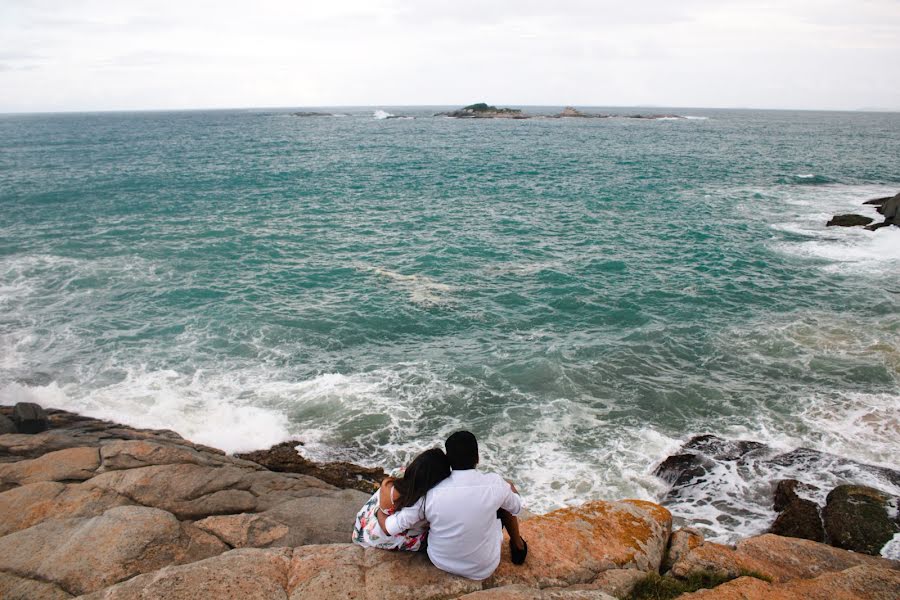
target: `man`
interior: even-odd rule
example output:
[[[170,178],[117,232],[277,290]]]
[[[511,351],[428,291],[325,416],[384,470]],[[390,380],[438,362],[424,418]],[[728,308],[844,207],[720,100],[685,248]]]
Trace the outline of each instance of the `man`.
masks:
[[[522,507],[522,501],[514,486],[497,475],[479,472],[475,468],[479,461],[477,441],[472,432],[460,431],[451,435],[445,443],[446,451],[452,470],[451,475],[432,489],[416,503],[388,517],[379,510],[378,520],[382,530],[391,535],[404,531],[424,518],[430,527],[427,543],[427,553],[433,564],[442,570],[475,580],[481,580],[490,576],[499,565],[503,526],[509,532],[512,563],[524,564],[528,546],[519,534],[517,515]]]

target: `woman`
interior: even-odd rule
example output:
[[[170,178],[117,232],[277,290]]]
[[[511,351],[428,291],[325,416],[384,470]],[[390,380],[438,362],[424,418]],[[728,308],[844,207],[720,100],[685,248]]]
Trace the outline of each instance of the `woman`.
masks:
[[[377,521],[377,511],[380,510],[386,514],[391,514],[415,503],[432,488],[449,476],[451,471],[448,459],[441,449],[430,449],[420,454],[413,460],[400,477],[388,477],[382,483],[380,489],[373,494],[357,515],[353,532],[352,541],[363,546],[396,550],[417,551],[423,549],[428,527],[427,521],[421,521],[408,530],[396,535],[389,535],[382,530]]]

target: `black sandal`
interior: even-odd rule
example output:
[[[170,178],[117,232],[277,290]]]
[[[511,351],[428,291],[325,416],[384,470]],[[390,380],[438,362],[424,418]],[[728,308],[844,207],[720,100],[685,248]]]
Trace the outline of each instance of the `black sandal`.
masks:
[[[527,542],[523,538],[523,548],[520,550],[515,547],[510,540],[509,547],[510,545],[511,562],[516,565],[521,565],[525,562],[528,550]]]

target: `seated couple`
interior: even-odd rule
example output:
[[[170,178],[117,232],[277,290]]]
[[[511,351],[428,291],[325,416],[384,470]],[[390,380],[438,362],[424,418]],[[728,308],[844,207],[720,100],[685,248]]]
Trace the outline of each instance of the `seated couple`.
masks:
[[[431,562],[441,570],[479,581],[490,576],[499,565],[503,526],[509,534],[512,563],[524,564],[528,546],[519,534],[517,515],[522,507],[522,501],[515,487],[497,475],[479,472],[475,468],[479,461],[477,440],[471,432],[461,431],[453,434],[445,441],[446,454],[439,449],[427,450],[413,460],[401,477],[385,479],[380,488],[357,514],[352,542],[368,547],[412,551],[426,550]]]

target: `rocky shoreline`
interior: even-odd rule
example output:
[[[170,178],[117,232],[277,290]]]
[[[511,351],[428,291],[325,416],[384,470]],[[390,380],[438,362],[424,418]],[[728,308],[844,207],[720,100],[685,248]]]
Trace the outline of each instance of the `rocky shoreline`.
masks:
[[[355,470],[352,465],[319,465],[291,455],[291,444],[237,457],[191,442],[170,431],[139,429],[61,411],[22,404],[0,409],[0,597],[8,599],[81,597],[93,600],[219,598],[276,599],[354,598],[508,600],[643,598],[646,587],[703,580],[702,589],[679,596],[686,599],[731,598],[790,598],[891,599],[900,597],[900,563],[807,540],[770,534],[748,538],[732,546],[711,543],[690,526],[673,531],[672,514],[662,506],[641,500],[597,501],[528,518],[521,526],[531,552],[524,567],[512,566],[506,548],[499,568],[487,581],[471,581],[437,571],[423,555],[365,549],[348,543],[354,515],[369,494],[360,490],[378,480],[377,470]]]
[[[884,220],[879,223],[875,223],[874,218],[853,213],[833,216],[826,224],[826,226],[854,227],[861,226],[870,231],[874,231],[891,225],[900,227],[900,192],[894,196],[881,197],[865,201],[862,205],[874,206],[877,213],[883,216]]]

